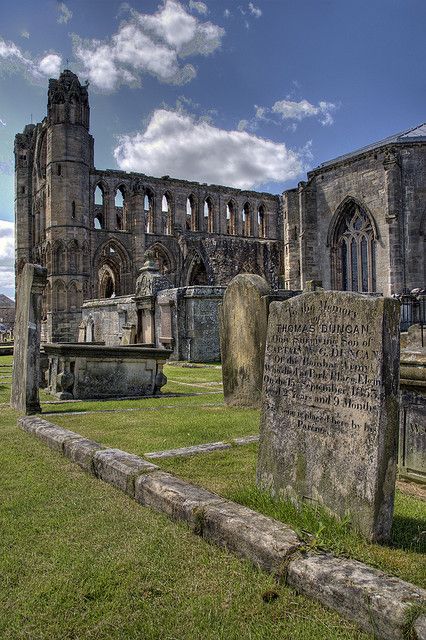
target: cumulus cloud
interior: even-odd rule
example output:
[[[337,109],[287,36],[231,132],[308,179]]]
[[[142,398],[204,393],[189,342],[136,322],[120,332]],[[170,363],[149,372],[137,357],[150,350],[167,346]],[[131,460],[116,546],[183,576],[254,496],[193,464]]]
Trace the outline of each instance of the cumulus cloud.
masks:
[[[3,292],[9,296],[14,294],[14,223],[0,219],[0,292]]]
[[[122,84],[134,85],[140,83],[140,76],[145,73],[155,76],[162,82],[180,85],[188,82],[196,76],[196,68],[191,64],[183,64],[183,58],[199,55],[207,56],[220,47],[224,29],[210,22],[203,22],[189,13],[178,0],[166,0],[155,14],[144,14],[131,9],[130,17],[121,24],[117,32],[108,41],[92,40],[83,40],[74,34],[74,53],[91,82],[102,90],[110,91]]]
[[[144,132],[120,136],[114,154],[119,167],[123,170],[141,172],[152,175],[169,175],[179,178],[233,186],[239,188],[252,188],[267,182],[283,182],[297,177],[303,170],[303,154],[287,148],[284,143],[277,143],[255,136],[244,131],[219,129],[208,122],[197,120],[191,115],[165,109],[159,109],[154,112]]]
[[[0,68],[10,72],[21,72],[29,79],[33,81],[45,81],[46,76],[58,75],[62,60],[61,55],[51,52],[33,59],[29,54],[25,53],[14,43],[0,38]]]
[[[190,0],[189,3],[189,8],[192,10],[197,12],[202,15],[206,15],[208,13],[208,9],[207,5],[203,2],[195,0]]]
[[[58,14],[57,19],[57,23],[62,24],[67,24],[71,19],[73,14],[72,12],[67,6],[64,2],[60,2],[57,7]]]
[[[328,126],[334,123],[333,114],[338,107],[339,106],[331,102],[321,101],[316,106],[305,99],[299,101],[285,100],[276,101],[272,108],[272,112],[279,114],[282,119],[291,119],[300,121],[305,118],[316,116],[323,126]]]
[[[41,73],[48,76],[55,76],[59,75],[62,59],[58,54],[48,54],[41,59],[38,66]]]
[[[262,12],[260,8],[256,7],[251,1],[248,6],[250,14],[257,18],[259,18],[262,16]]]

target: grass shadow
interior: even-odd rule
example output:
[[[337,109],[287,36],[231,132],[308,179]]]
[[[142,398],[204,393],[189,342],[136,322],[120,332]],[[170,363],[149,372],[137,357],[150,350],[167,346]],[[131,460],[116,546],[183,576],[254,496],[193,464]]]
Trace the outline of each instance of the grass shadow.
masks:
[[[386,545],[392,548],[396,548],[422,554],[426,554],[426,518],[412,516],[408,516],[396,514],[393,520],[393,524],[391,534],[391,541]],[[426,503],[425,505],[425,515],[426,513]]]

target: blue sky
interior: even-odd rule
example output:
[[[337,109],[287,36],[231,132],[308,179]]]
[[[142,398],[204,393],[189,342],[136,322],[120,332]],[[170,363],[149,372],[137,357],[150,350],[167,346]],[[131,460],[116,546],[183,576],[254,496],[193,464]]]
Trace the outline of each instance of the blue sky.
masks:
[[[258,0],[251,2],[230,0],[117,2],[81,0],[18,2],[3,4],[0,26],[0,293],[13,294],[13,138],[28,123],[41,121],[46,112],[48,78],[68,67],[90,82],[91,131],[95,138],[95,163],[98,168],[119,168],[264,190],[278,193],[305,178],[306,171],[324,161],[425,121],[426,75],[426,2],[422,0],[299,0]]]

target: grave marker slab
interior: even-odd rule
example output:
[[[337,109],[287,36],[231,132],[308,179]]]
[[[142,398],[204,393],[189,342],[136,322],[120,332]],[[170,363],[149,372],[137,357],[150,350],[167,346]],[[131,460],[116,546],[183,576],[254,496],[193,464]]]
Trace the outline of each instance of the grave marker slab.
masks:
[[[257,477],[258,484],[275,494],[289,497],[298,502],[320,503],[339,517],[349,514],[353,526],[371,541],[388,539],[392,522],[397,453],[399,360],[399,304],[396,300],[343,292],[312,292],[291,299],[284,303],[275,302],[270,305],[264,373],[260,444]]]
[[[17,279],[17,295],[16,310],[14,355],[11,400],[11,407],[28,414],[41,412],[39,400],[40,354],[40,335],[41,329],[42,295],[47,279],[47,270],[39,265],[26,264]]]
[[[263,370],[263,362],[266,337],[270,287],[266,280],[256,274],[240,274],[235,277],[226,289],[219,315],[220,323],[220,335],[225,403],[232,406],[249,406],[256,407],[260,406]]]

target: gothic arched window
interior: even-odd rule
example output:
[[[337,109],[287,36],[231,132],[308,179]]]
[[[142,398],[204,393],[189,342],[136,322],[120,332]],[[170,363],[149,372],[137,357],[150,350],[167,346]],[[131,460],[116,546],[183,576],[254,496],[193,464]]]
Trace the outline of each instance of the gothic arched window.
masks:
[[[355,202],[349,202],[344,208],[336,228],[332,250],[334,259],[333,272],[334,288],[345,291],[364,292],[374,292],[376,287],[375,266],[375,234],[372,222],[368,214]]]

